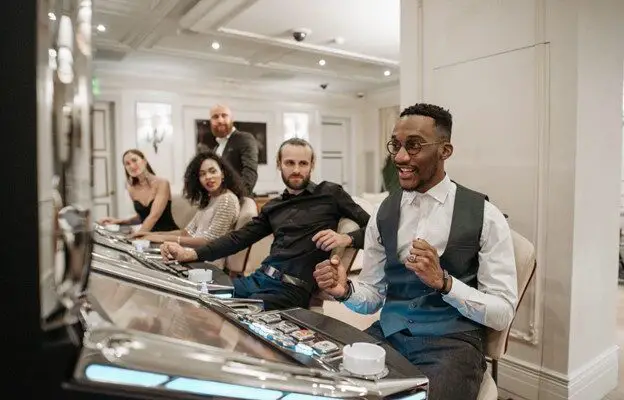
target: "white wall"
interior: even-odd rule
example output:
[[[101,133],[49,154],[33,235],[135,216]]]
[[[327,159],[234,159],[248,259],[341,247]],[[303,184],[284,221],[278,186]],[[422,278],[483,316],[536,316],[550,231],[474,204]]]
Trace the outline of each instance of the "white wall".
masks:
[[[577,57],[577,106],[576,121],[577,125],[574,225],[574,250],[572,284],[571,346],[568,370],[571,375],[579,373],[595,356],[608,351],[615,341],[617,294],[616,290],[619,243],[618,222],[622,156],[622,87],[624,56],[624,2],[613,1],[580,2],[577,19],[578,44]],[[586,287],[596,288],[596,296],[586,296]],[[602,292],[601,287],[609,288]]]
[[[402,26],[401,105],[423,100],[450,108],[454,116],[453,142],[456,150],[447,167],[451,176],[463,184],[486,193],[498,207],[510,215],[510,225],[537,245],[538,273],[517,313],[507,357],[501,365],[500,385],[504,398],[508,394],[517,399],[601,398],[617,381],[617,349],[615,345],[615,321],[618,223],[622,137],[621,127],[623,60],[623,2],[615,0],[534,0],[518,1],[402,0]]]
[[[382,158],[381,154],[385,153],[386,149],[381,145],[380,140],[381,135],[380,128],[380,115],[379,110],[384,107],[397,106],[400,102],[399,84],[390,87],[378,90],[367,94],[363,106],[363,114],[364,136],[370,140],[363,142],[362,147],[363,157],[369,156],[372,161],[366,167],[366,174],[360,177],[359,187],[363,188],[363,191],[376,193],[380,191],[383,179],[382,180],[381,170],[383,166],[380,161]]]
[[[624,156],[623,161],[621,168],[621,189],[620,194],[621,192],[620,209],[620,230],[624,232]],[[622,134],[624,138],[624,108],[623,106],[622,115]],[[624,139],[622,145],[622,154],[624,154]],[[624,70],[623,73],[624,75]],[[624,104],[624,99],[623,102]]]
[[[125,176],[119,158],[126,149],[138,147],[144,152],[157,174],[169,179],[175,192],[181,192],[183,185],[183,174],[188,162],[195,152],[195,129],[193,123],[195,119],[209,119],[209,108],[218,103],[228,104],[232,109],[235,120],[267,121],[267,165],[261,165],[258,170],[259,176],[255,189],[257,193],[275,190],[281,191],[284,187],[280,176],[275,167],[276,150],[283,139],[283,114],[289,112],[304,112],[310,115],[310,140],[318,154],[322,147],[320,132],[322,117],[349,118],[352,135],[352,160],[350,181],[355,183],[351,194],[356,195],[362,192],[367,184],[367,179],[375,179],[365,174],[366,166],[363,149],[370,147],[370,143],[377,143],[367,137],[376,133],[368,128],[366,102],[349,96],[290,92],[286,86],[282,92],[267,92],[251,87],[230,88],[226,86],[204,85],[177,79],[158,77],[110,74],[104,70],[95,72],[100,80],[101,93],[95,100],[114,102],[115,116],[115,148],[118,210],[120,215],[132,214],[132,206],[124,186]],[[164,102],[172,105],[173,136],[162,142],[156,155],[149,145],[137,143],[136,134],[136,102]],[[323,167],[320,161],[312,178],[318,179]]]

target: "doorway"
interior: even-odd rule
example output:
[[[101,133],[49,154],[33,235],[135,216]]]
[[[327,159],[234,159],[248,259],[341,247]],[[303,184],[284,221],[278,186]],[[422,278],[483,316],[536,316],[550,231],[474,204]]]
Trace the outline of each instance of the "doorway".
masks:
[[[322,117],[321,166],[322,164],[321,179],[341,185],[347,193],[352,194],[353,187],[354,182],[352,177],[351,158],[351,134],[350,119],[346,118],[330,117]]]
[[[92,152],[92,160],[93,206],[92,210],[93,220],[97,220],[106,216],[116,215],[115,188],[115,169],[113,123],[113,103],[105,102],[95,102],[93,107]]]

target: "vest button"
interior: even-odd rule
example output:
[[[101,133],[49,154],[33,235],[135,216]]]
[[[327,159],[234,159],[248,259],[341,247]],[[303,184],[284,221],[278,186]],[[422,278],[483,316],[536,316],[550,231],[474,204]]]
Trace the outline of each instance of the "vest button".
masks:
[[[414,322],[414,321],[410,319],[410,320],[407,321],[408,323],[413,324]]]

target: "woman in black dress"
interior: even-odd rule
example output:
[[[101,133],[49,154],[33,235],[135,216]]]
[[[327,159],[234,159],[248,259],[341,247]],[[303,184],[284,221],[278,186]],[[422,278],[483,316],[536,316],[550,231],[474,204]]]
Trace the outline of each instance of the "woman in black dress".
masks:
[[[178,228],[174,221],[171,211],[171,193],[169,180],[156,176],[152,168],[142,152],[136,149],[130,149],[123,154],[122,159],[127,180],[126,185],[128,192],[133,203],[136,214],[129,218],[123,218],[105,217],[98,221],[102,225],[110,224],[129,225],[142,224],[137,232],[166,231],[177,230]]]

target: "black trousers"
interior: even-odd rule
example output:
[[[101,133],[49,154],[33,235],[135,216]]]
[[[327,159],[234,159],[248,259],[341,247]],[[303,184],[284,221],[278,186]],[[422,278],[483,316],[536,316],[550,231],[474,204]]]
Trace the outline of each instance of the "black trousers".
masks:
[[[412,336],[406,331],[398,332],[384,339],[379,320],[366,330],[368,334],[380,340],[388,343],[422,371],[429,378],[430,384],[429,400],[476,400],[478,395],[483,376],[487,366],[483,352],[484,344],[483,332],[479,331],[471,331],[442,336]]]
[[[264,301],[265,310],[279,310],[296,307],[308,308],[311,295],[308,291],[300,287],[284,283],[278,280],[271,278],[259,270],[247,277],[239,278],[233,280],[234,292],[234,297],[245,298],[260,299]]]

